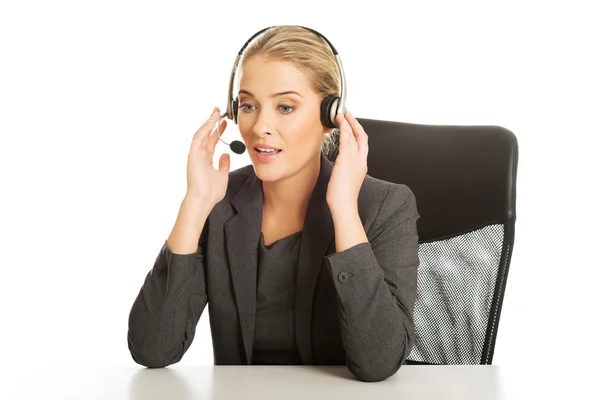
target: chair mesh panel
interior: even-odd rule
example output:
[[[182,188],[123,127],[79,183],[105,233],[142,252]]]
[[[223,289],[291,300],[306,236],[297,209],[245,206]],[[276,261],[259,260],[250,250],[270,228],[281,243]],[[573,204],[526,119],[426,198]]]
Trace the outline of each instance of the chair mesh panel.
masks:
[[[420,244],[419,249],[420,266],[418,272],[418,289],[414,313],[416,333],[416,339],[408,360],[433,364],[476,364],[480,363],[501,254],[505,227],[499,223],[448,239]]]

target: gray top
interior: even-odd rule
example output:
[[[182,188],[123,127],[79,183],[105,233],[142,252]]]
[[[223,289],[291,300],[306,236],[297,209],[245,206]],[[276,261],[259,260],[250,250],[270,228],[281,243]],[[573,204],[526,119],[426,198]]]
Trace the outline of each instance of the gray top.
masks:
[[[263,236],[261,232],[258,253],[257,293],[255,331],[252,364],[257,365],[295,365],[302,364],[298,351],[295,338],[294,319],[294,307],[296,284],[296,275],[298,255],[300,246],[301,231],[275,241],[266,247]]]

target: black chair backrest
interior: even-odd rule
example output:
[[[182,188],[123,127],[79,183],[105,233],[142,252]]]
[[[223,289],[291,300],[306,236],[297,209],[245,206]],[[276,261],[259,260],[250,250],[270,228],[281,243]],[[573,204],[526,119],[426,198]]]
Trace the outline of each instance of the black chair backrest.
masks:
[[[420,364],[491,364],[514,239],[516,212],[516,178],[518,159],[518,144],[514,134],[501,126],[425,125],[357,118],[369,136],[368,174],[376,178],[409,186],[416,196],[418,211],[421,216],[418,221],[420,265],[418,275],[418,290],[415,309],[416,340],[407,363]],[[332,161],[337,156],[335,152],[328,156]]]

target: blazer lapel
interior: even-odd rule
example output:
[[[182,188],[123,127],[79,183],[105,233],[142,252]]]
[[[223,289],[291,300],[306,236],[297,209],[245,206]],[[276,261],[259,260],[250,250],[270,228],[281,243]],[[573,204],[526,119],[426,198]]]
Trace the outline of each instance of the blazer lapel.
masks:
[[[297,272],[295,314],[295,329],[297,345],[303,364],[314,364],[311,329],[313,299],[315,287],[325,256],[334,239],[334,226],[330,211],[326,201],[326,192],[333,165],[322,153],[321,158],[321,167],[319,176],[308,206],[301,238]]]
[[[254,174],[250,174],[236,195],[232,198],[231,203],[238,213],[225,223],[225,234],[226,246],[235,296],[246,356],[247,364],[251,364],[251,358],[253,349],[256,305],[257,268],[258,260],[258,247],[262,225],[263,196],[262,183]]]
[[[227,252],[246,356],[247,364],[251,364],[252,358],[255,325],[258,246],[262,229],[263,198],[262,183],[255,174],[251,174],[231,201],[237,213],[225,223],[225,236]],[[313,297],[316,283],[326,254],[334,240],[334,227],[330,211],[326,201],[326,192],[333,165],[325,156],[321,154],[321,167],[319,176],[308,206],[302,233],[298,261],[295,301],[295,329],[297,345],[303,364],[314,364],[311,339]]]

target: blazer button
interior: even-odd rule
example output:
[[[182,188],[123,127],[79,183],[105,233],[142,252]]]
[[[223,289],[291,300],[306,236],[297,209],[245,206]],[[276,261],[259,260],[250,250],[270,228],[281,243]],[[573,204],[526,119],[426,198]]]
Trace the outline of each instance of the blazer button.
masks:
[[[349,277],[348,273],[346,272],[342,272],[338,274],[338,280],[342,283],[344,283],[348,281]]]

